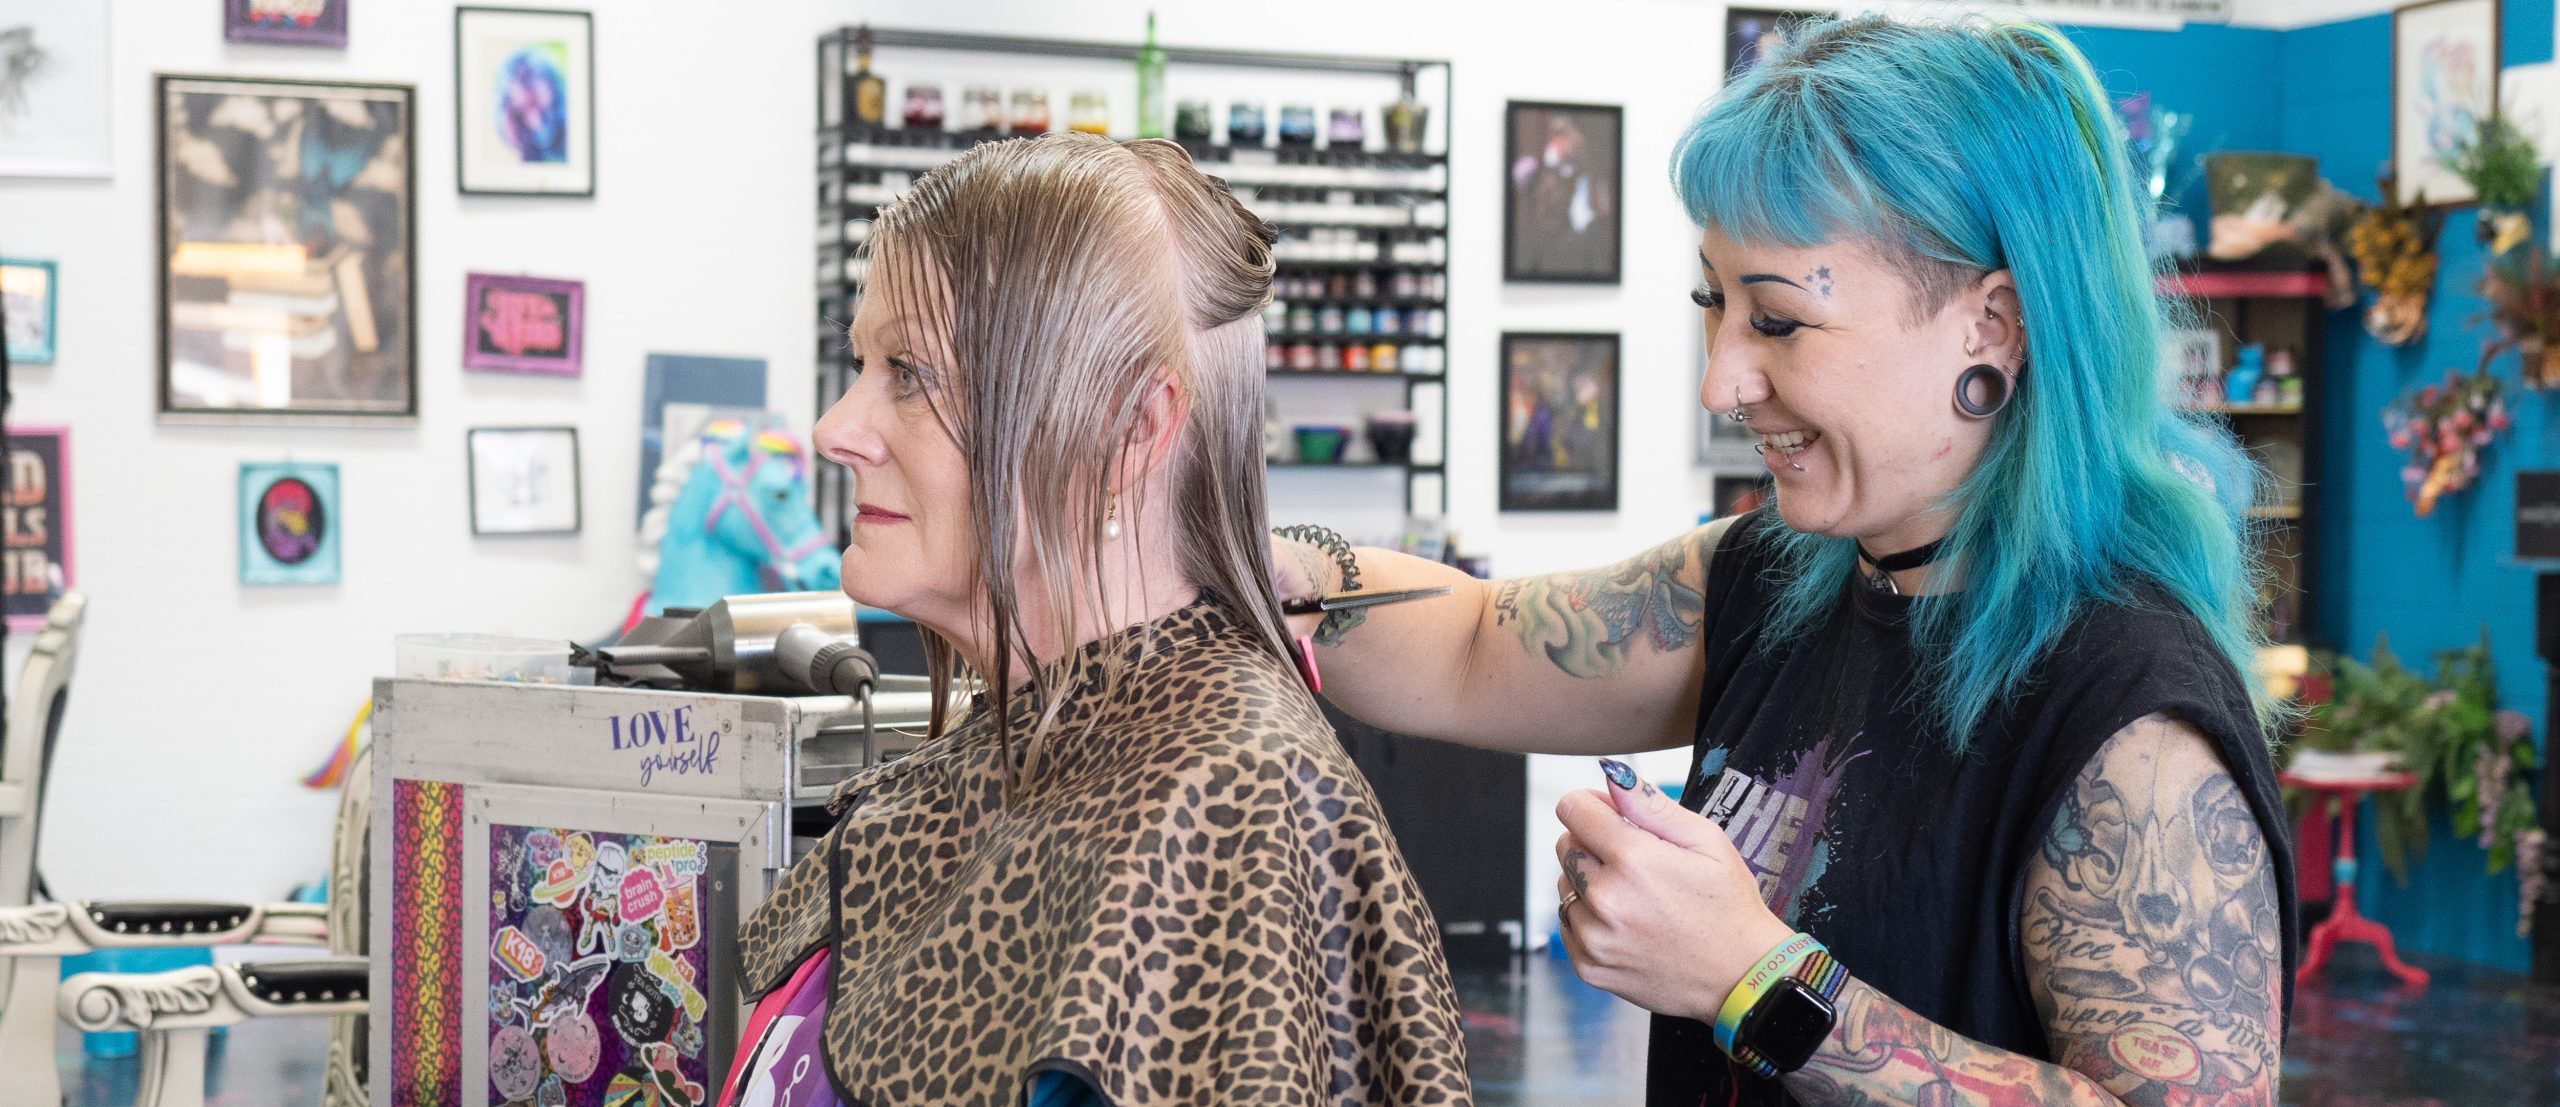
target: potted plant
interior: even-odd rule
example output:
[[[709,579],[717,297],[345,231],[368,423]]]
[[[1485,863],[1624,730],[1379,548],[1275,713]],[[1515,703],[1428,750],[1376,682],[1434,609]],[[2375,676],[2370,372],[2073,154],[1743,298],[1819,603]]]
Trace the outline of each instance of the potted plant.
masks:
[[[2492,257],[2501,256],[2531,238],[2531,222],[2526,212],[2538,191],[2540,172],[2537,149],[2523,131],[2501,115],[2493,114],[2480,117],[2476,131],[2445,158],[2446,167],[2474,187],[2480,209],[2476,230],[2480,242],[2487,245]]]
[[[2455,831],[2477,839],[2491,875],[2514,863],[2524,884],[2519,905],[2519,933],[2529,926],[2532,902],[2541,894],[2543,841],[2529,784],[2536,760],[2525,715],[2497,708],[2493,669],[2485,636],[2478,645],[2439,652],[2433,681],[2399,664],[2385,637],[2378,639],[2370,666],[2345,657],[2335,660],[2327,694],[2312,696],[2293,752],[2384,754],[2388,763],[2417,776],[2415,788],[2375,795],[2374,833],[2385,865],[2403,886],[2411,860],[2424,855],[2429,840],[2426,813],[2431,804],[2447,804]],[[2289,792],[2288,799],[2298,819],[2308,799]]]
[[[2440,264],[2432,245],[2444,219],[2441,210],[2427,207],[2422,191],[2404,206],[2398,198],[2396,177],[2386,171],[2378,180],[2380,202],[2364,211],[2348,230],[2348,244],[2363,284],[2377,289],[2377,299],[2365,316],[2366,329],[2385,345],[2399,346],[2414,343],[2425,331],[2427,302]]]

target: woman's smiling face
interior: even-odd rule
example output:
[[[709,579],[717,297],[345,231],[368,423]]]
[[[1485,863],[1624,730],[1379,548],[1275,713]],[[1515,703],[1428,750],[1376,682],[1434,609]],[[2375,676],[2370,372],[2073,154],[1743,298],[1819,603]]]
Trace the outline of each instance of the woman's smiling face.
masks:
[[[1777,505],[1790,529],[1862,539],[1876,553],[1898,552],[1942,537],[1948,517],[1932,510],[1969,475],[1989,440],[1991,420],[1965,418],[1954,403],[1956,381],[1967,365],[1987,363],[2017,379],[2023,340],[2013,283],[2005,271],[1966,281],[1936,309],[1926,311],[1911,275],[1863,242],[1838,241],[1800,249],[1741,245],[1710,228],[1701,238],[1702,282],[1694,295],[1704,312],[1709,360],[1700,401],[1717,413],[1743,408],[1778,488]]]

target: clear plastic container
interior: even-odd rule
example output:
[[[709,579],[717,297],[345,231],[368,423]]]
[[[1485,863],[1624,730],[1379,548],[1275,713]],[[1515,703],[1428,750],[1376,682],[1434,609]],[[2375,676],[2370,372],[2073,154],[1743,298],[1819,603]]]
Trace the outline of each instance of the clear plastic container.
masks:
[[[593,684],[593,670],[570,667],[568,645],[563,641],[474,633],[395,635],[396,674],[399,678],[554,684]]]

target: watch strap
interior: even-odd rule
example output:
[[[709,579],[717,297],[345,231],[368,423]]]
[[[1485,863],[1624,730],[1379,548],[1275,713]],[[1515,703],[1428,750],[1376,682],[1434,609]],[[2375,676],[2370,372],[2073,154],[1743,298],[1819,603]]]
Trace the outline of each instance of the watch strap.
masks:
[[[1720,1049],[1729,1055],[1734,1052],[1736,1035],[1742,1021],[1763,996],[1780,981],[1792,975],[1800,962],[1814,951],[1825,949],[1821,943],[1807,934],[1799,932],[1791,935],[1774,946],[1737,982],[1723,1002],[1714,1025],[1716,1040]]]
[[[1835,1003],[1848,978],[1847,969],[1818,944],[1814,950],[1799,960],[1788,978],[1798,982],[1829,1005]],[[1736,1063],[1754,1075],[1767,1080],[1783,1075],[1778,1065],[1755,1048],[1755,1044],[1738,1035],[1728,1053]]]

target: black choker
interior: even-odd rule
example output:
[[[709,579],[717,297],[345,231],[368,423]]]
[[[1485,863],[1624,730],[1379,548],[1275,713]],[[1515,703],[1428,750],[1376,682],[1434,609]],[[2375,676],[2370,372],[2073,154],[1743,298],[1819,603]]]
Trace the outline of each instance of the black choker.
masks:
[[[1945,545],[1946,539],[1942,538],[1915,549],[1901,553],[1880,557],[1870,554],[1861,543],[1857,546],[1860,560],[1874,569],[1864,580],[1872,588],[1878,591],[1896,595],[1900,594],[1891,574],[1925,565],[1935,560]]]

